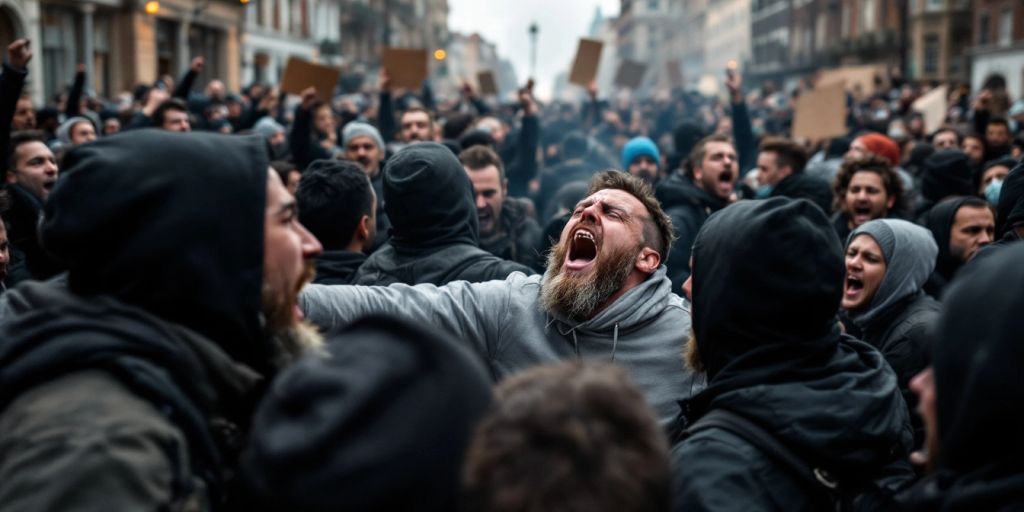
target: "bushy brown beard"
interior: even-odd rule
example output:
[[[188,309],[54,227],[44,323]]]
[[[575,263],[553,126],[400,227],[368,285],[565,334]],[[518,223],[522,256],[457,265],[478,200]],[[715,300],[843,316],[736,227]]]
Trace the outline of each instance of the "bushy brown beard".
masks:
[[[563,267],[570,240],[549,251],[547,262],[547,271],[542,282],[541,299],[542,304],[547,311],[556,312],[574,321],[583,321],[590,318],[598,308],[620,289],[634,268],[636,258],[644,246],[641,244],[631,250],[625,249],[598,259],[595,270],[583,275],[568,275],[563,273]]]
[[[694,373],[701,373],[705,372],[705,368],[699,352],[695,332],[691,326],[688,342],[683,346],[683,353],[686,366],[689,369]]]
[[[306,352],[317,350],[322,347],[323,339],[316,327],[306,321],[296,322],[293,311],[297,305],[298,295],[305,286],[312,281],[315,275],[315,264],[310,260],[305,266],[295,288],[287,293],[276,292],[270,284],[268,279],[265,275],[262,290],[262,310],[264,321],[264,337],[274,349],[274,366],[280,368],[286,366]]]

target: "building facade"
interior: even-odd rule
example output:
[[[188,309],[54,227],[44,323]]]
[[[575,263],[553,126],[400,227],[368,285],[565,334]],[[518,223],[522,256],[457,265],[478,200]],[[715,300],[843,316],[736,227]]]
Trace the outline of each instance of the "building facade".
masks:
[[[342,0],[250,0],[245,13],[245,29],[242,38],[242,81],[246,84],[256,81],[278,83],[289,58],[295,57],[337,65],[341,65],[341,16]]]
[[[968,78],[969,66],[967,51],[971,44],[972,21],[970,0],[911,0],[911,53],[909,77],[913,79],[966,82]]]
[[[971,10],[973,14],[974,44],[969,53],[972,64],[970,78],[972,89],[977,90],[984,86],[993,82],[1003,82],[1011,100],[1021,99],[1024,95],[1024,3],[1019,0],[973,0]]]

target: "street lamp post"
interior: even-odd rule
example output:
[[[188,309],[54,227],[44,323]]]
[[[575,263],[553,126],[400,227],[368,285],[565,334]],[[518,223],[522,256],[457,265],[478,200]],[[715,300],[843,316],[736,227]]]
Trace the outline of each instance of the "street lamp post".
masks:
[[[530,24],[528,31],[530,38],[531,47],[530,70],[531,77],[536,77],[536,61],[537,39],[539,29],[538,25],[535,21]]]

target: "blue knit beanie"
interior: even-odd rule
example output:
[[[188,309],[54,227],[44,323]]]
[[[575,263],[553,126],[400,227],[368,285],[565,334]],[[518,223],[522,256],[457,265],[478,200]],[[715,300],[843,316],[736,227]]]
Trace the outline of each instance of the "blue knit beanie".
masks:
[[[659,151],[655,143],[649,137],[635,137],[626,143],[622,151],[622,170],[627,171],[630,165],[637,157],[646,155],[652,158],[660,168],[660,156]]]

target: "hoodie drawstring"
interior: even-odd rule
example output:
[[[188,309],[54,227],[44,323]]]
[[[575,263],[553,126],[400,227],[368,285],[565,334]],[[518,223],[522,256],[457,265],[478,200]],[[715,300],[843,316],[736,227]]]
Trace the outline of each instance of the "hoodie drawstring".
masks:
[[[619,324],[615,323],[614,327],[613,338],[613,344],[611,356],[611,362],[613,363],[615,362],[615,358],[617,346]]]

